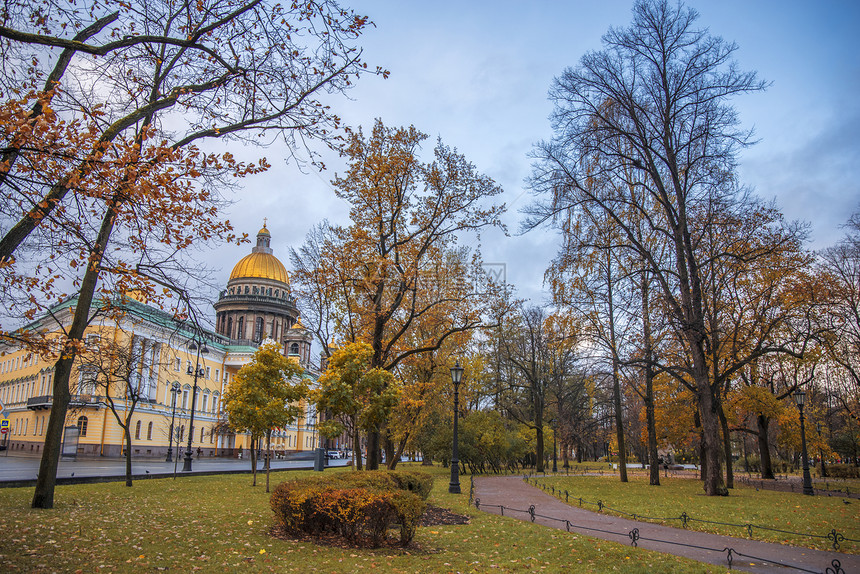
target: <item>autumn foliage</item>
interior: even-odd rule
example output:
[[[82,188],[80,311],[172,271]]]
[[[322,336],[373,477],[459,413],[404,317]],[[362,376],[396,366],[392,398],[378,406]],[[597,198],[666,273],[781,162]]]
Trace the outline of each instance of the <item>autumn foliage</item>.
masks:
[[[388,529],[393,525],[399,525],[399,543],[406,546],[414,537],[424,505],[432,487],[432,477],[420,473],[368,472],[356,472],[294,480],[280,484],[273,493],[270,502],[277,525],[290,535],[339,536],[351,545],[378,547],[386,541]]]

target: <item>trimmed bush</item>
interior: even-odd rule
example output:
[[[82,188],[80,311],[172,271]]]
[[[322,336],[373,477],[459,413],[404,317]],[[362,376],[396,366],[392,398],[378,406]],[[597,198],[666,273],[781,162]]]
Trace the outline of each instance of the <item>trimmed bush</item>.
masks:
[[[425,505],[424,501],[432,488],[432,477],[423,473],[373,472],[344,473],[289,481],[278,485],[269,500],[277,523],[287,534],[317,536],[338,535],[352,545],[378,547],[386,541],[388,530],[397,524],[400,530],[399,543],[407,545],[414,536]]]
[[[839,478],[860,478],[860,468],[849,464],[828,464],[826,467],[828,473],[830,477]]]

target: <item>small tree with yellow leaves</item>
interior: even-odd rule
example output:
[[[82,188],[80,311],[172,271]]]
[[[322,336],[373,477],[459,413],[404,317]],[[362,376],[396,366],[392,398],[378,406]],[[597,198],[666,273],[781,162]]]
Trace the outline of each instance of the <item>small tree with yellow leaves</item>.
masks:
[[[302,412],[299,402],[308,396],[308,387],[305,381],[300,378],[304,371],[297,361],[283,355],[281,344],[270,342],[261,345],[255,353],[251,362],[240,369],[234,381],[225,393],[224,404],[230,426],[237,431],[245,431],[251,433],[252,442],[265,436],[267,457],[271,460],[271,435],[273,430],[294,422]],[[256,486],[256,462],[254,450],[252,445],[253,486]],[[266,467],[266,492],[269,492],[269,465]]]

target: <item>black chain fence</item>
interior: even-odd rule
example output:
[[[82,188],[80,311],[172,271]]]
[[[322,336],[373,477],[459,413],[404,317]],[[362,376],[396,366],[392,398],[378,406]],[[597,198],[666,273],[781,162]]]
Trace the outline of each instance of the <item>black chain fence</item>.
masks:
[[[573,523],[568,520],[537,513],[533,504],[527,509],[520,509],[503,505],[492,505],[482,504],[479,498],[475,497],[474,475],[470,477],[469,505],[474,505],[476,509],[498,508],[501,516],[505,516],[505,512],[512,513],[527,514],[532,522],[539,518],[564,524],[565,530],[569,533],[572,528],[630,538],[632,547],[638,547],[639,540],[686,547],[712,552],[725,554],[728,567],[731,571],[735,557],[773,564],[797,571],[813,574],[822,574],[821,570],[811,570],[801,567],[743,553],[731,547],[717,548],[641,536],[638,528],[623,532],[597,528]],[[607,506],[601,501],[591,502],[580,497],[572,499],[580,504],[594,504],[600,512],[605,509],[631,516],[635,520],[642,519],[667,520],[663,518],[656,518],[623,512]],[[841,567],[841,561],[834,558],[823,574],[845,574],[845,570]],[[533,478],[528,475],[523,475],[523,480],[536,486],[548,492],[546,485],[541,485]],[[833,549],[838,548],[838,542],[844,540],[852,540],[837,534],[834,529]],[[683,520],[684,526],[694,519],[685,513],[681,514],[687,518],[677,517],[672,519]],[[570,492],[558,490],[559,495],[564,492],[566,501],[570,501]],[[748,529],[751,525],[740,525]],[[715,524],[729,524],[727,523],[711,522]],[[777,529],[769,529],[781,532],[787,532]],[[824,538],[831,539],[830,534]],[[551,487],[554,494],[556,489]]]
[[[681,522],[682,527],[686,528],[690,522],[694,522],[735,527],[745,530],[749,538],[753,538],[754,529],[762,530],[809,538],[828,540],[833,550],[839,550],[841,543],[845,541],[854,542],[860,542],[860,539],[848,538],[834,528],[826,534],[819,535],[786,530],[769,526],[749,523],[736,523],[708,520],[694,517],[683,511],[679,516],[669,516],[659,517],[627,512],[607,505],[602,500],[590,501],[580,497],[572,496],[568,490],[556,489],[554,485],[548,485],[540,483],[535,476],[523,475],[525,481],[559,498],[563,495],[566,503],[572,500],[579,503],[579,506],[588,505],[596,506],[600,513],[605,509],[621,515],[628,516],[635,520],[667,522],[676,520]]]

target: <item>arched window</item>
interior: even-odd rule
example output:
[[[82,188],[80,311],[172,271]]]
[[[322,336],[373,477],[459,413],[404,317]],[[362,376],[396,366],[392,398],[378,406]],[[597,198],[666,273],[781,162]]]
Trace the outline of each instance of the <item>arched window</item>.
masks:
[[[77,421],[77,425],[79,432],[79,437],[86,437],[88,424],[88,418],[85,416],[80,416]]]
[[[256,320],[254,336],[254,341],[261,341],[263,336],[264,319],[261,317],[257,317]]]
[[[249,286],[246,285],[244,288],[244,292],[245,294],[249,294],[250,289]]]
[[[237,333],[237,339],[244,339],[244,317],[240,317],[238,320]]]
[[[295,343],[291,343],[290,348],[290,354],[296,355],[299,354],[299,347],[298,343],[293,342]]]
[[[152,440],[153,423],[151,420],[148,424],[147,431],[147,440]]]
[[[233,338],[234,334],[233,333],[233,320],[230,316],[227,320],[227,326],[226,333],[228,337]]]
[[[267,291],[267,296],[271,297],[272,295],[272,288],[268,288]]]
[[[135,440],[139,440],[140,438],[140,434],[142,421],[138,420],[135,427]]]
[[[257,295],[258,293],[258,287],[256,286],[254,286],[252,290],[252,294]]]

